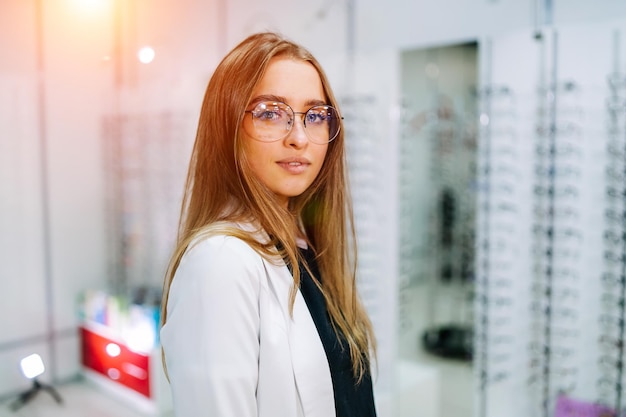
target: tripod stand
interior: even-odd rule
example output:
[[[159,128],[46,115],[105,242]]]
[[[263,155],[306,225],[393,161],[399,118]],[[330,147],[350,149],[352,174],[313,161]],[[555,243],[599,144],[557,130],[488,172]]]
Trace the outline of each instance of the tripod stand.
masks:
[[[41,391],[47,391],[54,399],[58,404],[62,404],[63,400],[57,391],[51,386],[40,382],[36,379],[33,379],[33,384],[31,388],[26,391],[20,394],[16,400],[9,406],[12,411],[16,411],[19,409],[31,400]]]

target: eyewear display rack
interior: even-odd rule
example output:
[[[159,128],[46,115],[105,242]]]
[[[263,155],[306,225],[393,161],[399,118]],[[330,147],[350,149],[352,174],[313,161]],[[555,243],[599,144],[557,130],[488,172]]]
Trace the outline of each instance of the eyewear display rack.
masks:
[[[381,165],[377,156],[380,152],[378,138],[383,127],[375,122],[381,118],[377,116],[382,110],[379,101],[374,95],[362,93],[353,93],[339,98],[344,120],[348,172],[353,202],[354,219],[358,250],[357,279],[358,289],[378,336],[378,356],[380,367],[384,362],[390,370],[393,357],[393,345],[394,335],[389,325],[389,308],[386,304],[384,282],[386,262],[384,255],[385,249],[379,236],[384,235],[384,224],[379,221],[382,209],[379,203],[384,184],[382,180]],[[390,389],[392,375],[386,371],[381,377],[381,385],[385,391]]]
[[[510,401],[512,407],[523,406],[502,393],[514,383],[520,338],[525,338],[525,327],[524,316],[517,314],[528,298],[526,284],[517,278],[521,275],[530,276],[525,271],[531,258],[522,245],[531,238],[524,228],[524,219],[530,219],[530,208],[521,203],[528,200],[528,167],[524,165],[528,158],[531,146],[524,138],[528,133],[527,128],[519,123],[527,116],[521,111],[530,98],[512,86],[498,73],[492,74],[492,57],[496,52],[490,39],[481,43],[481,83],[478,91],[479,111],[479,133],[477,161],[476,276],[474,307],[475,311],[474,366],[476,389],[475,415],[481,417],[502,415],[501,403]]]
[[[616,415],[621,416],[626,408],[624,369],[626,356],[624,350],[626,314],[626,98],[626,73],[621,71],[620,58],[620,32],[614,34],[614,71],[607,76],[608,92],[606,103],[607,143],[606,141],[607,163],[605,171],[605,198],[603,248],[603,273],[601,278],[602,288],[601,300],[602,304],[600,319],[600,334],[598,340],[598,364],[600,377],[597,382],[598,402],[616,411]]]
[[[626,24],[578,26],[545,29],[532,36],[521,34],[489,39],[481,62],[487,69],[481,92],[481,131],[479,145],[479,208],[477,225],[476,370],[478,397],[476,416],[484,417],[510,416],[515,417],[621,417],[626,409],[624,381],[626,302],[626,85],[621,38],[626,31]],[[513,50],[529,58],[520,68],[512,68],[505,52]],[[579,62],[582,54],[594,65]]]
[[[474,42],[446,47],[404,51],[402,57],[402,74],[403,98],[400,105],[399,178],[398,242],[399,282],[399,326],[401,331],[411,336],[411,340],[402,344],[403,354],[423,356],[426,362],[439,363],[442,358],[458,361],[465,365],[472,360],[473,317],[475,209],[476,199],[476,80],[477,46]]]
[[[125,294],[130,287],[144,285],[161,285],[167,261],[175,239],[186,170],[194,135],[189,129],[193,125],[187,114],[164,111],[152,113],[122,114],[105,117],[102,123],[105,179],[106,213],[108,237],[109,267],[111,277],[109,290],[115,294]]]
[[[578,122],[573,116],[578,112],[580,104],[576,98],[580,87],[574,80],[562,81],[557,76],[558,33],[549,31],[542,40],[545,58],[549,63],[549,72],[537,90],[537,109],[535,151],[533,245],[534,269],[534,281],[532,285],[530,309],[536,329],[531,335],[529,350],[531,373],[530,384],[535,385],[539,392],[539,411],[541,416],[552,416],[558,396],[562,394],[569,394],[575,392],[579,365],[575,359],[578,354],[576,347],[580,324],[578,319],[580,288],[578,284],[582,270],[578,262],[584,250],[582,245],[584,230],[580,228],[577,219],[582,215],[580,196],[582,192],[577,183],[580,179],[580,158],[584,145]]]
[[[428,116],[423,131],[430,148],[430,196],[428,241],[430,245],[427,263],[430,269],[429,284],[429,325],[421,336],[422,347],[428,352],[440,357],[471,362],[473,354],[473,291],[475,282],[474,271],[474,228],[476,135],[474,109],[460,108],[458,101],[441,95]],[[473,102],[473,92],[468,89],[466,102]]]

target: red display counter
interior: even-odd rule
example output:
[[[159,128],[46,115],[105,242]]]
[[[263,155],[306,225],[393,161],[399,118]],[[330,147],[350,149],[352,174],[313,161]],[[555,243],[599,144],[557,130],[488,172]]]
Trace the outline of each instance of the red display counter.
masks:
[[[83,370],[86,378],[111,394],[117,396],[139,411],[151,415],[162,415],[171,411],[171,400],[169,390],[161,364],[160,348],[153,349],[149,352],[140,352],[132,350],[124,341],[105,326],[93,323],[84,323],[80,328],[81,351]]]

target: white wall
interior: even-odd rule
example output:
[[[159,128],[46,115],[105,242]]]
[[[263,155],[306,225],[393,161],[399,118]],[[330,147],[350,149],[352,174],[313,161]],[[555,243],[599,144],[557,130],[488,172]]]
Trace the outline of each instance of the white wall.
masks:
[[[116,60],[114,44],[114,15],[111,1],[83,2],[72,0],[46,0],[41,2],[41,26],[36,25],[36,1],[2,0],[0,4],[0,256],[0,274],[3,286],[0,307],[0,395],[8,395],[27,385],[18,368],[19,359],[33,352],[41,353],[48,368],[44,379],[64,380],[77,374],[79,361],[76,306],[77,297],[84,289],[107,288],[112,280],[107,263],[107,226],[105,212],[102,117],[115,111],[118,95],[114,87]],[[217,17],[209,12],[211,3],[202,2],[203,9],[186,7],[151,8],[146,2],[137,1],[134,9],[124,10],[122,62],[121,110],[129,112],[153,112],[165,109],[198,109],[204,86],[217,55],[215,24]],[[151,67],[140,67],[135,58],[138,45],[152,44],[159,54]],[[38,71],[37,54],[42,51],[42,73]],[[194,74],[186,76],[184,68],[194,68]],[[36,42],[39,29],[43,43]]]
[[[4,369],[0,376],[0,392],[8,392],[24,384],[17,369],[18,359],[34,351],[40,352],[57,378],[64,378],[75,374],[77,351],[74,306],[76,292],[104,280],[102,249],[103,242],[101,174],[99,160],[97,111],[103,104],[102,84],[107,75],[101,71],[98,51],[102,38],[98,38],[98,22],[90,15],[76,15],[61,1],[45,2],[43,25],[43,55],[45,70],[40,77],[37,71],[37,51],[35,2],[0,2],[0,85],[0,112],[3,116],[0,128],[0,140],[3,144],[2,207],[2,246],[0,250],[0,272],[3,282],[2,321],[0,325],[0,352]],[[45,137],[46,152],[42,154],[41,137]],[[39,102],[43,103],[44,113],[40,112]],[[49,210],[42,209],[45,201]]]

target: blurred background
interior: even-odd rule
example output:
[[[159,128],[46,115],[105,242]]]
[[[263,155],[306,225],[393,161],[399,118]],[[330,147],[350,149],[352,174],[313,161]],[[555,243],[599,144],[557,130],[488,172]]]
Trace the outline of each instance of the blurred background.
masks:
[[[324,66],[345,116],[349,166],[359,242],[359,287],[377,331],[379,347],[375,387],[379,417],[514,417],[623,416],[625,408],[624,343],[626,308],[626,3],[622,0],[473,0],[410,1],[334,0],[274,3],[232,0],[0,0],[0,405],[0,416],[104,416],[171,415],[171,403],[160,365],[158,311],[162,279],[175,236],[183,185],[204,89],[218,61],[245,36],[261,30],[275,30],[308,47]],[[32,374],[23,360],[33,353],[42,359]]]

